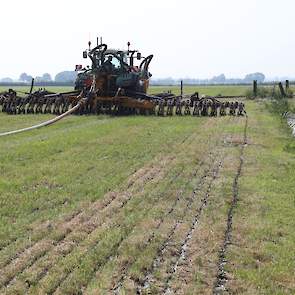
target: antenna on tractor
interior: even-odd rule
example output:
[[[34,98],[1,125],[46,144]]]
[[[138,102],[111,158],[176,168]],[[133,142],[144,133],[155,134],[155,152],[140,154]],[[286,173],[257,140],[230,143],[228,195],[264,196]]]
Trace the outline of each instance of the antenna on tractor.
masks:
[[[128,40],[127,44],[128,48],[128,54],[129,56],[129,51],[130,43]]]
[[[91,41],[88,41],[89,51],[91,47]]]

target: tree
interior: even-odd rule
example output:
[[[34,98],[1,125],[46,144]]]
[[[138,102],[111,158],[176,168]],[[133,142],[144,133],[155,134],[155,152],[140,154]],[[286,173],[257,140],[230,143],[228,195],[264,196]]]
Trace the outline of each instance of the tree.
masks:
[[[51,75],[48,73],[44,73],[42,76],[42,81],[47,82],[53,81],[52,80]]]
[[[258,83],[263,83],[265,79],[265,75],[263,73],[257,72],[255,73],[251,73],[246,75],[244,79],[244,81],[249,83],[250,82],[254,81],[252,80],[257,80]]]
[[[35,78],[35,82],[51,82],[52,80],[51,75],[47,73],[45,73],[41,76],[36,76]]]
[[[32,76],[25,73],[22,73],[19,78],[20,81],[23,82],[31,82],[32,78]]]
[[[73,71],[65,71],[58,73],[55,77],[55,81],[58,82],[65,82],[70,83],[75,81],[77,76],[77,72]]]
[[[211,83],[224,83],[226,80],[226,78],[224,74],[219,74],[221,75],[215,76],[211,79],[210,80]]]
[[[43,82],[43,80],[41,76],[36,76],[35,78],[35,82]]]

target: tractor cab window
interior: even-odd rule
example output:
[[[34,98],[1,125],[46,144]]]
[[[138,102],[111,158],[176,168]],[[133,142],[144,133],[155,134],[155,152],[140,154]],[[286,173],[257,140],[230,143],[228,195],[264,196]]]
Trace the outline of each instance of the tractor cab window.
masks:
[[[107,62],[111,63],[111,64],[115,69],[119,69],[121,66],[120,61],[114,56],[110,54],[106,54],[108,55],[105,55],[105,62]]]
[[[126,53],[125,53],[123,54],[122,55],[123,61],[126,63],[128,63],[128,58]]]

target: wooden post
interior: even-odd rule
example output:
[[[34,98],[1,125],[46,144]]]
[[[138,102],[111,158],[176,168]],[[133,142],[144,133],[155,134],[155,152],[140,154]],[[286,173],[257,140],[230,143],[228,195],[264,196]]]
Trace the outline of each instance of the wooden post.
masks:
[[[34,86],[34,78],[32,78],[31,83],[30,92],[29,93],[31,94],[33,90]]]
[[[282,97],[286,97],[286,93],[284,89],[283,85],[280,81],[279,83],[279,86],[280,92],[282,96]]]
[[[253,91],[254,97],[257,97],[257,80],[253,80]]]
[[[181,90],[180,88],[181,94],[181,98],[183,95],[183,80],[181,80]]]

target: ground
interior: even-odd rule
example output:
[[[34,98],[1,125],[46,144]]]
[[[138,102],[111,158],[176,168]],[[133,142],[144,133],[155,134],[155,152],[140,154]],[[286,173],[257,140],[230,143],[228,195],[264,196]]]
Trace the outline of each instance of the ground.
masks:
[[[50,127],[0,139],[0,294],[6,294],[229,294],[295,294],[294,232],[295,186],[295,143],[286,124],[261,101],[245,101],[248,117],[175,117],[171,118],[136,116],[124,117],[90,116],[72,116]],[[0,113],[0,132],[30,125],[52,117],[51,115],[25,115],[11,116]],[[205,94],[218,94],[216,88],[209,88]],[[242,89],[234,88],[234,94],[239,95]],[[233,94],[230,90],[223,89],[222,94]]]

